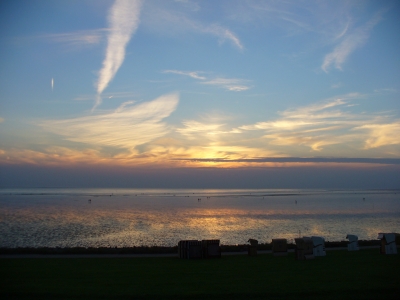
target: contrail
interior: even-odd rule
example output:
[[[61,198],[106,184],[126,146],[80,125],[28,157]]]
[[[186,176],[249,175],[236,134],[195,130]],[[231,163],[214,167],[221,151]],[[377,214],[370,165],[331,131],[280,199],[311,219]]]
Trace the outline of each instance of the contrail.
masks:
[[[52,77],[51,82],[51,86],[53,92],[54,86],[54,80]]]
[[[125,57],[125,49],[132,35],[138,27],[141,4],[141,0],[116,0],[114,4],[111,8],[108,15],[109,30],[106,53],[102,68],[99,72],[99,77],[97,83],[97,95],[95,104],[93,109],[97,107],[101,102],[101,94],[111,81],[122,64]]]

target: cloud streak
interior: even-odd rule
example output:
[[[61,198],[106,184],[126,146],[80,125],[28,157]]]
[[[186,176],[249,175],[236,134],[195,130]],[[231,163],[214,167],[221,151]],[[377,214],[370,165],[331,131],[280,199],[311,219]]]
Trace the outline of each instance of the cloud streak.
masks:
[[[172,94],[159,97],[152,101],[135,105],[131,102],[124,103],[116,111],[96,115],[64,120],[51,120],[42,122],[38,125],[49,132],[63,136],[65,140],[101,147],[112,147],[132,150],[137,146],[147,143],[166,134],[169,130],[167,125],[161,122],[165,118],[169,116],[176,108],[180,99],[177,94]]]
[[[351,147],[361,149],[369,149],[392,145],[400,144],[400,138],[395,134],[400,130],[400,126],[398,120],[394,120],[390,122],[391,117],[377,114],[356,114],[351,112],[352,105],[348,104],[352,100],[364,97],[363,95],[356,93],[349,94],[332,98],[322,102],[304,107],[284,111],[280,113],[281,118],[272,121],[262,122],[258,122],[254,124],[241,126],[237,129],[245,131],[260,131],[264,133],[263,138],[267,139],[270,145],[283,146],[304,146],[308,147],[313,151],[321,151],[328,146],[342,144],[351,145]]]
[[[217,22],[205,22],[197,20],[198,14],[197,14],[200,9],[200,5],[196,11],[196,17],[192,14],[188,14],[186,10],[175,9],[171,9],[167,7],[163,7],[163,3],[168,3],[167,1],[163,1],[155,5],[150,2],[146,2],[147,5],[151,5],[151,14],[148,14],[145,21],[147,26],[166,32],[168,34],[173,34],[190,31],[199,34],[204,34],[213,36],[217,38],[220,44],[228,42],[241,51],[245,48],[238,36],[233,31]],[[193,14],[194,10],[191,11]]]
[[[202,31],[206,33],[209,33],[218,37],[219,38],[221,43],[227,40],[232,41],[230,42],[238,48],[238,49],[243,50],[244,48],[240,40],[233,32],[228,29],[221,26],[215,24],[207,27],[200,27],[200,31]]]
[[[95,29],[93,30],[83,30],[72,32],[53,34],[48,34],[40,37],[53,41],[57,43],[60,43],[75,47],[85,46],[90,45],[95,45],[100,43],[108,29]]]
[[[206,80],[207,78],[198,74],[202,72],[192,71],[188,71],[170,70],[164,70],[163,73],[169,73],[181,75],[188,76],[195,79],[202,80]]]
[[[251,88],[251,87],[247,85],[248,80],[241,79],[235,78],[226,78],[222,77],[212,78],[207,78],[209,77],[198,75],[205,72],[195,71],[190,71],[170,70],[164,70],[163,73],[168,73],[181,75],[190,77],[197,80],[201,80],[201,84],[212,85],[220,87],[230,91],[239,92],[247,90]]]
[[[219,77],[221,78],[217,78],[209,80],[203,82],[203,84],[212,85],[218,86],[230,91],[240,92],[243,91],[250,89],[250,86],[245,85],[245,80],[234,78],[223,78]]]
[[[94,108],[98,106],[101,102],[101,95],[110,82],[114,77],[124,60],[125,56],[125,49],[133,33],[137,30],[140,19],[139,20],[141,5],[141,0],[116,0],[116,1],[109,11],[108,19],[109,25],[109,32],[107,40],[107,44],[106,53],[102,68],[99,72],[99,76],[97,84],[97,96]]]
[[[334,50],[326,55],[322,64],[321,68],[324,72],[328,73],[329,68],[333,65],[337,69],[342,70],[342,66],[350,55],[358,48],[359,48],[365,44],[369,37],[370,32],[374,26],[378,24],[381,19],[381,12],[379,12],[368,22],[364,25],[358,28],[351,33],[347,34],[348,28],[339,36],[340,44],[336,46]]]
[[[187,160],[197,162],[223,162],[230,163],[234,162],[243,163],[241,162],[250,163],[264,163],[268,162],[277,163],[351,163],[374,164],[387,164],[400,165],[400,158],[353,158],[341,157],[337,158],[327,157],[311,157],[307,158],[301,157],[265,157],[264,158],[238,159],[209,158],[177,159],[179,160]]]
[[[400,145],[400,135],[399,137],[400,129],[400,122],[392,122],[394,123],[382,124],[369,124],[354,128],[356,130],[362,130],[368,132],[368,137],[365,143],[365,149],[377,148],[382,146],[391,145]]]

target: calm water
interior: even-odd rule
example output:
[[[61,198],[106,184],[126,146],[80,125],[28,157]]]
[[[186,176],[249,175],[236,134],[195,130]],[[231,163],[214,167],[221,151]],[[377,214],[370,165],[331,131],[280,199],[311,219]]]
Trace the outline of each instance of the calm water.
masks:
[[[285,238],[290,241],[297,236],[320,235],[331,241],[345,240],[345,236],[349,233],[358,235],[360,239],[376,239],[378,232],[400,232],[400,191],[367,191],[363,190],[345,191],[303,190],[159,190],[107,189],[30,189],[8,190],[2,189],[0,193],[0,247],[73,247],[77,246],[90,247],[120,247],[146,245],[175,246],[180,239],[220,239],[222,244],[244,244],[251,237],[263,242],[270,242],[272,238]]]

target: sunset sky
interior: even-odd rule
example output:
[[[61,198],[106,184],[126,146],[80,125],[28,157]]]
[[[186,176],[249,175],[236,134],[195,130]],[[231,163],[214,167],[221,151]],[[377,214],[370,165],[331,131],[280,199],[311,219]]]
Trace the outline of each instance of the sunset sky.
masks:
[[[0,187],[47,186],[181,187],[270,188],[296,187],[333,188],[400,188],[400,1],[316,1],[208,0],[88,1],[12,0],[0,2]]]

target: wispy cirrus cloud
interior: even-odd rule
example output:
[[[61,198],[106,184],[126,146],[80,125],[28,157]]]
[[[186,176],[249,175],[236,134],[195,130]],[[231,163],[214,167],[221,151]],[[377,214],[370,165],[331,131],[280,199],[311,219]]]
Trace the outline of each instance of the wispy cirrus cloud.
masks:
[[[206,72],[195,71],[191,71],[169,70],[164,70],[163,73],[168,73],[181,75],[190,77],[197,80],[201,80],[201,84],[212,85],[220,87],[225,89],[231,91],[239,92],[247,90],[251,88],[248,84],[248,80],[241,79],[235,78],[225,78],[223,77],[211,78],[204,76],[199,75]]]
[[[382,124],[368,124],[364,125],[354,128],[354,130],[366,131],[369,134],[365,142],[365,149],[377,148],[382,146],[391,145],[400,145],[400,121],[390,123]]]
[[[373,114],[357,114],[350,111],[353,106],[350,102],[353,100],[365,97],[366,96],[356,93],[351,93],[344,95],[328,99],[322,102],[299,108],[287,110],[280,113],[281,118],[275,120],[240,126],[239,129],[246,131],[259,131],[263,132],[263,138],[267,139],[271,145],[286,146],[304,146],[308,147],[313,151],[322,151],[328,146],[332,145],[345,144],[357,149],[363,148],[367,149],[391,145],[400,144],[400,137],[396,136],[399,129],[399,124],[398,120],[392,120],[392,116],[377,113]],[[360,130],[357,134],[356,130]]]
[[[226,26],[221,24],[219,20],[215,22],[211,21],[209,22],[205,22],[199,19],[198,15],[201,10],[200,4],[197,4],[195,10],[190,9],[191,14],[185,10],[181,10],[182,7],[187,7],[188,1],[181,1],[183,6],[171,8],[168,2],[161,2],[156,5],[150,3],[146,3],[150,9],[146,10],[152,13],[147,13],[146,18],[144,21],[146,26],[150,27],[158,31],[162,31],[168,34],[173,34],[185,32],[190,32],[198,34],[204,34],[213,36],[217,38],[220,44],[228,42],[241,52],[244,48],[244,46],[238,35]]]
[[[199,30],[205,33],[209,33],[219,38],[221,43],[222,43],[226,40],[228,40],[232,42],[238,49],[242,50],[245,48],[244,47],[239,38],[230,30],[222,26],[215,24],[208,26],[199,26],[197,23],[195,27],[196,29],[196,26]]]
[[[139,19],[141,7],[141,0],[116,0],[109,12],[108,19],[109,25],[109,33],[107,39],[106,55],[103,64],[102,68],[99,72],[99,77],[97,83],[97,96],[94,108],[98,106],[101,102],[101,94],[113,78],[122,64],[125,58],[125,49],[132,35],[138,27],[140,19]]]
[[[29,42],[37,40],[43,40],[47,42],[56,43],[63,45],[63,50],[80,50],[80,49],[100,44],[105,39],[106,35],[109,30],[108,28],[99,28],[97,29],[91,29],[60,33],[54,33],[24,37],[17,37],[13,39],[18,43],[25,42]]]
[[[170,70],[164,70],[163,73],[169,73],[181,75],[188,76],[195,79],[202,80],[206,80],[207,78],[198,74],[202,73],[203,72],[193,71],[188,71]]]
[[[342,70],[342,66],[351,54],[358,48],[362,47],[367,41],[369,37],[370,33],[374,26],[378,24],[382,18],[382,12],[378,12],[372,19],[362,26],[359,27],[354,30],[349,32],[347,25],[346,30],[336,38],[340,41],[340,42],[331,53],[328,53],[325,57],[323,62],[320,68],[327,73],[329,69],[332,65],[337,69]]]
[[[184,127],[178,128],[176,130],[177,132],[185,136],[190,139],[195,139],[199,138],[200,135],[211,135],[221,130],[221,127],[225,125],[226,124],[216,123],[209,123],[201,122],[193,120],[187,120],[182,122],[183,126]]]
[[[234,91],[238,92],[243,91],[250,89],[250,86],[243,84],[248,81],[242,79],[230,78],[223,78],[219,77],[221,78],[217,78],[209,80],[203,82],[203,84],[214,85],[221,87],[230,91]]]
[[[102,96],[103,98],[112,99],[122,99],[133,98],[136,96],[135,93],[129,92],[115,92],[111,93],[103,93]],[[91,101],[96,100],[97,95],[95,94],[84,94],[76,97],[72,100],[79,101]]]
[[[255,23],[259,26],[274,27],[282,28],[289,36],[304,35],[302,36],[313,35],[313,45],[305,45],[305,50],[297,53],[302,54],[308,52],[312,49],[330,47],[330,51],[321,57],[322,61],[320,67],[324,72],[328,73],[331,68],[342,70],[345,63],[354,52],[366,44],[373,28],[381,21],[385,9],[378,11],[367,20],[363,19],[365,15],[365,11],[361,10],[358,3],[353,1],[339,0],[334,2],[318,1],[313,1],[301,2],[292,0],[284,1],[267,1],[247,0],[246,4],[229,6],[228,10],[231,15],[231,19],[248,23]],[[308,39],[304,37],[304,42],[307,43]],[[291,54],[290,57],[296,57],[297,55]]]
[[[78,47],[90,45],[96,45],[100,43],[104,39],[105,35],[108,31],[108,29],[95,29],[91,30],[83,30],[72,32],[52,34],[48,34],[39,37],[58,43],[66,44],[66,45],[74,47]]]
[[[400,164],[398,157],[400,141],[398,134],[400,127],[400,121],[387,112],[361,113],[354,112],[354,102],[369,97],[355,92],[327,99],[310,105],[283,111],[279,113],[280,117],[276,119],[237,127],[232,127],[228,119],[210,119],[206,118],[202,121],[192,120],[184,120],[181,126],[174,130],[187,140],[180,145],[186,145],[185,151],[179,150],[170,158],[192,163],[231,166],[236,164],[255,165],[285,164],[298,163],[320,164],[325,163],[362,164],[366,165],[377,164]],[[310,157],[310,153],[319,153],[319,157]],[[360,156],[355,157],[354,153]]]
[[[99,147],[111,147],[127,149],[134,149],[135,147],[149,142],[164,135],[169,132],[168,126],[161,121],[169,116],[177,107],[179,100],[177,93],[160,97],[152,101],[133,105],[133,102],[127,102],[122,105],[115,111],[71,119],[61,120],[54,120],[44,121],[38,124],[46,131],[62,136],[65,140],[92,145]]]
[[[259,26],[266,26],[267,28],[271,26],[281,28],[290,36],[308,33],[315,33],[330,40],[339,38],[345,34],[349,28],[351,17],[350,11],[352,7],[357,5],[344,0],[339,0],[332,3],[317,1],[313,1],[301,2],[293,0],[281,1],[267,1],[249,0],[239,5],[231,5],[226,8],[229,14],[231,19],[247,23],[255,23]]]

